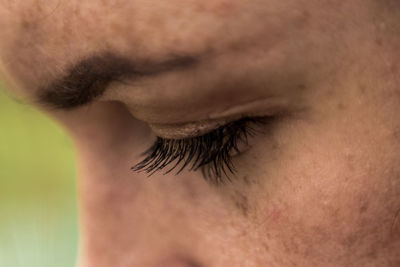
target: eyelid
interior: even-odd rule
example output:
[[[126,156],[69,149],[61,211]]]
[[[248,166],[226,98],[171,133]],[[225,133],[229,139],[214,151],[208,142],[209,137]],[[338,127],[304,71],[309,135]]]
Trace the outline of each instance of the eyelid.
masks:
[[[280,97],[269,96],[265,98],[252,100],[253,101],[247,101],[243,103],[228,107],[220,111],[214,112],[208,115],[210,119],[217,119],[217,118],[237,116],[236,114],[246,114],[247,117],[258,116],[256,117],[267,116],[272,116],[282,112],[287,109],[290,104],[288,100]]]
[[[230,122],[226,120],[212,120],[210,121],[191,122],[182,124],[149,124],[150,127],[155,134],[160,137],[167,139],[182,139],[194,137],[198,136],[203,135],[224,125]]]
[[[132,170],[140,172],[144,171],[150,176],[156,172],[168,169],[163,174],[167,174],[176,169],[176,174],[178,174],[186,168],[190,171],[201,170],[204,178],[216,184],[224,183],[225,178],[231,182],[230,174],[234,174],[236,171],[232,161],[233,153],[240,154],[242,151],[238,144],[243,143],[248,146],[248,138],[253,136],[259,131],[254,127],[261,124],[263,125],[268,122],[268,118],[250,118],[246,117],[229,123],[203,135],[184,139],[166,139],[158,137],[154,144],[144,154],[146,157],[140,162],[133,166]]]
[[[287,112],[289,104],[288,100],[276,97],[269,97],[260,99],[249,101],[231,106],[208,114],[204,120],[188,122],[176,123],[166,124],[168,123],[149,123],[150,127],[156,135],[163,138],[176,139],[180,139],[193,137],[205,134],[229,123],[247,117],[259,118],[262,117],[273,117],[284,114]]]

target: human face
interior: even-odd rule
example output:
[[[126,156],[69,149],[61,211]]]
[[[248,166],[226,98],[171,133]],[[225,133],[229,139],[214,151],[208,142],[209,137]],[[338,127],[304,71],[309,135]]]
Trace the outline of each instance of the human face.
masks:
[[[59,1],[22,0],[0,3],[0,64],[3,74],[18,95],[36,104],[64,125],[74,141],[78,152],[81,216],[80,266],[357,266],[399,266],[400,262],[400,145],[398,44],[399,18],[397,1],[327,1],[294,0],[248,1],[227,0],[186,1],[114,0]],[[268,123],[258,125],[254,136],[248,137],[249,145],[239,144],[240,153],[231,156],[235,172],[223,178],[224,183],[215,184],[212,176],[205,180],[201,172],[185,169],[180,174],[156,172],[149,179],[144,172],[133,172],[130,167],[143,159],[139,154],[152,145],[155,135],[165,139],[179,140],[204,135],[218,127],[247,117],[263,117]]]

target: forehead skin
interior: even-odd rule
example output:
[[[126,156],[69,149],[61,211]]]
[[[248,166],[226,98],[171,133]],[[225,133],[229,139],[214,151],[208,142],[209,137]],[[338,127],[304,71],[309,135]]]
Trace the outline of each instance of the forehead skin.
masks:
[[[324,266],[399,266],[400,260],[400,180],[399,61],[399,1],[266,0],[248,1],[223,0],[113,1],[46,1],[21,0],[0,2],[0,66],[3,73],[27,99],[34,101],[34,96],[41,87],[67,70],[70,65],[87,55],[110,51],[134,59],[163,59],[175,54],[200,55],[204,60],[196,69],[183,72],[175,72],[145,80],[137,85],[114,85],[100,100],[118,100],[122,105],[107,102],[97,103],[87,108],[64,112],[48,111],[65,125],[76,143],[79,158],[81,206],[82,213],[81,266],[233,266]],[[178,176],[156,174],[151,178],[128,171],[143,149],[151,144],[148,127],[135,118],[149,123],[174,122],[179,119],[198,120],[221,106],[235,108],[239,102],[272,97],[283,101],[287,116],[279,115],[263,135],[252,138],[252,148],[234,159],[237,169],[237,179],[231,184],[216,188],[203,181],[199,172],[184,172]]]
[[[229,64],[233,68],[239,68],[238,64],[247,65],[243,58],[235,62],[234,58],[244,52],[251,59],[266,55],[272,68],[279,68],[281,64],[289,62],[297,67],[304,62],[304,58],[298,58],[298,52],[305,53],[300,43],[295,43],[299,38],[310,37],[306,33],[312,31],[320,31],[322,27],[337,27],[332,21],[337,19],[326,15],[321,1],[276,1],[272,2],[260,1],[170,1],[166,2],[154,1],[84,1],[28,1],[4,2],[2,25],[4,40],[1,44],[2,61],[24,89],[33,91],[53,75],[61,72],[73,62],[82,57],[104,51],[111,51],[134,58],[161,58],[176,54],[206,54],[213,58],[221,54],[230,54]],[[319,19],[316,17],[326,17],[324,25],[314,26],[307,21]],[[339,13],[344,6],[329,7]],[[319,10],[311,15],[307,10]],[[296,55],[291,46],[297,45]],[[303,5],[310,8],[298,8]]]
[[[338,67],[340,58],[348,57],[342,48],[347,46],[345,36],[351,34],[345,25],[345,11],[357,8],[363,16],[365,7],[356,3],[332,3],[328,1],[221,1],[121,1],[19,1],[3,4],[2,29],[4,38],[0,45],[0,58],[9,77],[29,100],[34,102],[39,90],[67,70],[75,62],[97,53],[110,52],[136,60],[162,60],[176,54],[199,56],[204,59],[196,71],[186,71],[184,80],[182,74],[168,75],[146,82],[144,86],[117,88],[104,96],[108,100],[123,100],[137,118],[154,123],[203,120],[216,110],[222,111],[234,103],[241,103],[272,97],[288,102],[293,106],[299,103],[298,99],[307,93],[300,88],[317,86],[315,76],[320,80],[331,79],[337,70],[332,70],[332,66]],[[328,57],[324,51],[329,51],[337,57]],[[336,32],[336,35],[324,35],[326,31]],[[181,114],[183,108],[189,112]],[[225,98],[228,93],[232,99]],[[360,34],[359,39],[366,38]]]
[[[127,54],[134,58],[160,58],[177,53],[197,54],[204,53],[227,53],[233,50],[248,50],[253,46],[257,46],[268,52],[273,60],[281,60],[279,56],[292,57],[288,41],[295,42],[299,40],[311,42],[317,50],[321,40],[311,40],[310,32],[319,38],[322,30],[336,30],[344,26],[338,20],[340,16],[333,16],[334,12],[342,12],[347,9],[356,9],[361,15],[366,5],[359,5],[355,2],[346,4],[329,1],[262,1],[228,1],[224,0],[206,1],[189,0],[184,2],[176,0],[166,2],[152,1],[129,1],[125,0],[103,1],[68,1],[20,0],[11,2],[5,1],[1,2],[2,50],[2,62],[6,64],[5,68],[17,76],[16,79],[23,82],[23,86],[32,88],[48,76],[61,71],[66,66],[78,58],[104,51],[113,51],[123,54]],[[301,43],[291,44],[296,46],[297,53],[302,50]],[[292,64],[301,63],[298,58],[291,58]],[[313,25],[312,21],[318,21],[319,25]],[[396,7],[389,3],[383,6]],[[274,55],[280,53],[284,55]]]

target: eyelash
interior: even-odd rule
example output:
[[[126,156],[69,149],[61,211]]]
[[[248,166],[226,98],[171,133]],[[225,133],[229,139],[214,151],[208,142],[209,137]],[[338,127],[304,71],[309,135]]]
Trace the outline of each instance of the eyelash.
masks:
[[[158,137],[154,144],[144,153],[145,158],[131,169],[139,172],[143,171],[151,175],[158,171],[162,170],[168,166],[173,165],[164,173],[166,174],[171,172],[179,167],[177,174],[187,168],[191,171],[201,170],[204,178],[212,183],[219,184],[225,182],[225,178],[231,182],[230,174],[234,174],[236,170],[232,162],[232,153],[240,154],[239,144],[242,143],[248,146],[248,138],[254,136],[259,128],[255,127],[266,123],[266,118],[253,118],[247,117],[237,121],[229,123],[201,136],[183,139],[165,139]]]

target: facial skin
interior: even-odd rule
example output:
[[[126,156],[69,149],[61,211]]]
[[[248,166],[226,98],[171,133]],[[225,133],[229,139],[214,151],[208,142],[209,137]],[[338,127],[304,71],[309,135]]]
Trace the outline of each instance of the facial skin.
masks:
[[[60,1],[21,0],[0,2],[0,64],[2,73],[16,94],[37,105],[62,124],[75,143],[78,157],[81,224],[79,267],[180,266],[400,266],[400,73],[399,64],[400,2],[391,0],[375,1],[282,0],[261,1],[192,0],[186,1],[113,0]],[[157,173],[149,178],[143,173],[135,173],[129,169],[142,159],[140,153],[151,146],[154,136],[181,138],[191,135],[203,127],[210,128],[244,116],[270,116],[274,119],[250,140],[251,147],[233,159],[236,170],[232,182],[216,186],[205,181],[200,172],[183,171],[180,175]],[[186,67],[164,70],[154,74],[110,82],[106,90],[89,104],[72,109],[62,110],[39,102],[38,97],[67,74],[77,62],[96,56],[110,54],[147,67],[149,62],[164,62],[179,56],[196,58],[196,63]]]

